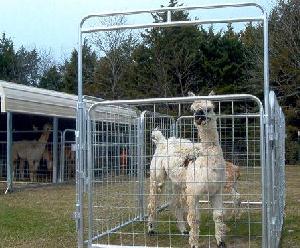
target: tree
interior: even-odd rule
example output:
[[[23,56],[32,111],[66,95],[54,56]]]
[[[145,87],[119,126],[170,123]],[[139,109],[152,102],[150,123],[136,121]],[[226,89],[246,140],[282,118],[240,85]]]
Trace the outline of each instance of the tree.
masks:
[[[77,94],[78,71],[78,53],[76,49],[74,49],[71,55],[71,57],[69,61],[65,61],[65,62],[62,68],[63,68],[63,82],[62,91],[69,93],[76,94]],[[94,80],[94,75],[95,67],[97,62],[97,58],[95,53],[96,52],[92,51],[91,47],[87,42],[85,39],[82,50],[83,58],[83,85],[93,84]]]
[[[39,74],[39,64],[40,60],[39,55],[36,49],[30,50],[32,51],[27,51],[22,45],[18,51],[17,50],[16,57],[17,62],[16,65],[16,82],[22,84],[32,86],[38,86]]]
[[[286,106],[295,106],[300,100],[300,17],[300,2],[297,0],[286,0],[288,1],[279,0],[277,5],[272,11],[270,17],[271,43],[270,41],[271,49],[271,78],[273,85],[273,87],[279,95],[281,100],[281,103]]]
[[[173,27],[171,28],[155,28],[148,30],[142,34],[142,42],[135,51],[133,56],[136,63],[135,70],[136,80],[138,80],[138,87],[145,95],[158,96],[165,96],[186,95],[191,85],[196,81],[194,72],[196,61],[198,32],[197,27]],[[178,11],[173,13],[172,14],[172,20],[177,21],[189,20],[188,13],[184,11]],[[153,14],[154,22],[165,22],[167,19],[167,12],[162,13]],[[178,5],[177,1],[171,0],[168,6],[171,7]]]
[[[0,79],[8,81],[15,81],[16,77],[17,69],[17,58],[14,50],[14,46],[12,40],[6,37],[5,33],[3,33],[1,38],[0,41]]]
[[[271,76],[272,88],[276,91],[279,96],[280,103],[284,106],[287,126],[286,157],[288,163],[299,163],[298,153],[294,152],[300,149],[297,139],[297,132],[299,131],[300,123],[300,40],[300,2],[297,0],[278,0],[278,3],[272,11],[270,17],[270,27],[271,39],[270,43],[271,53],[271,57],[270,61],[271,67]]]
[[[56,65],[52,65],[47,71],[45,71],[41,78],[39,83],[39,87],[52,90],[60,91],[63,85],[62,84],[62,75]]]
[[[110,99],[115,99],[128,96],[126,92],[127,91],[126,84],[126,76],[131,65],[132,61],[131,56],[132,52],[135,47],[136,41],[131,33],[127,31],[117,30],[118,31],[104,32],[93,36],[93,43],[96,48],[100,58],[95,74],[95,78],[96,84],[88,87],[90,92],[92,88],[96,93],[99,96]],[[123,25],[127,22],[124,16],[120,16],[116,17],[112,17],[102,20],[101,24],[105,26]]]
[[[16,53],[15,51],[12,39],[6,38],[5,32],[2,35],[2,39],[0,39],[0,78],[4,80],[22,84],[26,85],[37,86],[39,77],[38,69],[39,57],[38,52],[34,49],[30,51],[26,50],[22,45]]]

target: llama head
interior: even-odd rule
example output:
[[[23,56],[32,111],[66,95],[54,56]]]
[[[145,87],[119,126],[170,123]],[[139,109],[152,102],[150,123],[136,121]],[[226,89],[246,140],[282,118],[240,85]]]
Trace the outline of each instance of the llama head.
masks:
[[[214,111],[214,105],[212,101],[208,100],[197,100],[193,102],[190,108],[193,113],[194,117],[194,121],[195,125],[202,126],[208,126],[211,124],[215,121],[216,121],[216,117]],[[195,94],[191,92],[189,92],[189,96],[195,96]],[[215,94],[212,90],[209,95],[210,96],[214,95]]]
[[[166,140],[165,136],[162,133],[158,128],[157,126],[152,132],[151,135],[152,142],[156,145]]]
[[[48,123],[46,123],[45,125],[44,123],[43,130],[44,131],[48,132],[52,129],[52,125]]]

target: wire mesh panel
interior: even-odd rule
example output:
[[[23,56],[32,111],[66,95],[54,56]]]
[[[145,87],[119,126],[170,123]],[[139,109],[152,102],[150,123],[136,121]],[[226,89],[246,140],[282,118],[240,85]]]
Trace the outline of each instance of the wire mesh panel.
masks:
[[[48,183],[52,182],[53,172],[53,143],[51,139],[52,135],[52,131],[48,130],[44,131],[12,131],[13,142],[12,147],[12,153],[13,179],[17,182],[44,183]],[[5,153],[6,155],[7,146],[6,142],[3,142],[3,149],[5,149]],[[58,133],[60,139],[62,133]],[[58,144],[58,150],[60,150],[60,144]],[[6,172],[6,166],[5,168],[5,174]]]
[[[183,100],[158,103],[154,102],[142,104],[131,101],[131,108],[140,111],[139,117],[133,116],[129,110],[118,105],[113,105],[114,111],[90,112],[90,131],[88,135],[90,152],[88,164],[89,184],[89,224],[87,242],[93,247],[130,246],[163,247],[190,247],[194,241],[203,247],[215,246],[226,242],[229,247],[262,247],[262,174],[260,150],[262,109],[252,100],[240,98],[223,101],[216,97],[213,101],[188,98]],[[197,106],[200,108],[190,112],[191,106]],[[214,173],[220,176],[215,178]]]
[[[6,179],[6,167],[7,161],[6,157],[7,159],[6,146],[6,142],[4,141],[0,141],[0,181],[5,181]],[[1,132],[1,135],[5,134],[6,136],[6,133],[5,132]]]
[[[271,91],[270,94],[271,120],[270,130],[272,146],[271,144],[272,167],[271,176],[271,193],[270,191],[271,199],[271,214],[270,221],[271,221],[270,236],[274,238],[272,240],[271,238],[272,246],[277,247],[279,246],[284,217],[285,201],[285,139],[285,117],[281,108],[279,105],[274,92]]]
[[[61,182],[65,182],[70,181],[75,179],[76,158],[76,145],[75,130],[69,129],[67,129],[63,131],[62,135],[62,139],[60,153],[60,180]]]
[[[92,194],[89,204],[90,238],[103,238],[103,243],[111,243],[113,231],[131,221],[140,217],[142,214],[139,210],[138,206],[142,201],[142,196],[139,192],[139,185],[141,182],[141,167],[138,168],[138,161],[142,158],[137,154],[139,137],[138,136],[139,122],[132,110],[128,112],[122,108],[114,112],[109,112],[105,110],[93,112],[90,124],[91,130],[90,135],[89,150],[90,154],[88,164],[89,168],[88,172],[89,178],[89,193]]]

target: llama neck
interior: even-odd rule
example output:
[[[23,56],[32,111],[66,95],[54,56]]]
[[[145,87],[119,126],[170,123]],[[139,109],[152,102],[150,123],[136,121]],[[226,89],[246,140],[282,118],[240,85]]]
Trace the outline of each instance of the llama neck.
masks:
[[[46,143],[47,142],[49,138],[49,134],[51,133],[48,132],[46,132],[42,134],[38,141],[42,143]]]
[[[216,122],[212,122],[209,126],[204,127],[199,125],[197,125],[198,133],[198,135],[200,139],[202,144],[210,146],[211,145],[219,145],[219,137],[217,129],[217,125]]]

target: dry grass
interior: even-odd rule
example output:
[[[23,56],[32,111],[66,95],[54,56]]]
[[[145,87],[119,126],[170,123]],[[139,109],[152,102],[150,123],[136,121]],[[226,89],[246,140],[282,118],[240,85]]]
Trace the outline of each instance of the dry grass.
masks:
[[[32,188],[6,195],[0,194],[0,247],[76,247],[76,237],[75,224],[71,217],[74,210],[75,190],[75,185],[62,185],[39,188]],[[172,247],[187,247],[187,237],[179,236],[174,220],[170,211],[166,210],[159,214],[158,235],[150,237],[144,235],[147,224],[143,221],[131,224],[124,228],[120,232],[103,238],[101,242],[106,243],[109,238],[110,243],[132,244],[133,239],[135,244],[145,244],[153,246],[169,246],[171,242]],[[134,212],[137,202],[128,193],[128,189],[137,189],[137,183],[124,182],[124,178],[120,178],[118,183],[111,184],[107,183],[99,188],[95,188],[97,192],[97,197],[95,202],[98,207],[94,209],[95,216],[115,219],[109,224],[112,226],[121,220],[126,221],[129,211],[134,217]],[[286,171],[287,187],[287,205],[285,222],[282,241],[282,247],[299,247],[300,237],[300,231],[299,227],[300,219],[299,207],[300,203],[300,167],[289,166]],[[249,211],[245,210],[240,220],[231,219],[229,235],[234,235],[227,238],[228,247],[248,247],[248,232],[251,231],[251,247],[259,247],[261,241],[258,236],[261,232],[260,223],[252,223],[249,230],[248,222],[249,214],[252,222],[260,220],[260,211],[253,210]],[[214,247],[215,243],[213,236],[213,224],[210,210],[202,211],[201,220],[202,247],[207,247],[209,243]],[[240,191],[246,193],[255,192],[259,186],[240,184]],[[248,178],[241,179],[255,182],[259,177],[258,173],[251,171]],[[107,225],[100,225],[94,222],[98,229],[106,228],[109,222],[101,221]],[[119,206],[118,212],[112,212],[113,206]],[[144,192],[148,192],[147,184]]]
[[[76,234],[74,221],[70,218],[74,208],[74,201],[75,197],[74,190],[74,185],[62,185],[60,186],[53,186],[38,188],[31,188],[10,194],[6,195],[0,195],[0,241],[1,239],[0,247],[22,247],[26,248],[39,247],[76,247]]]

